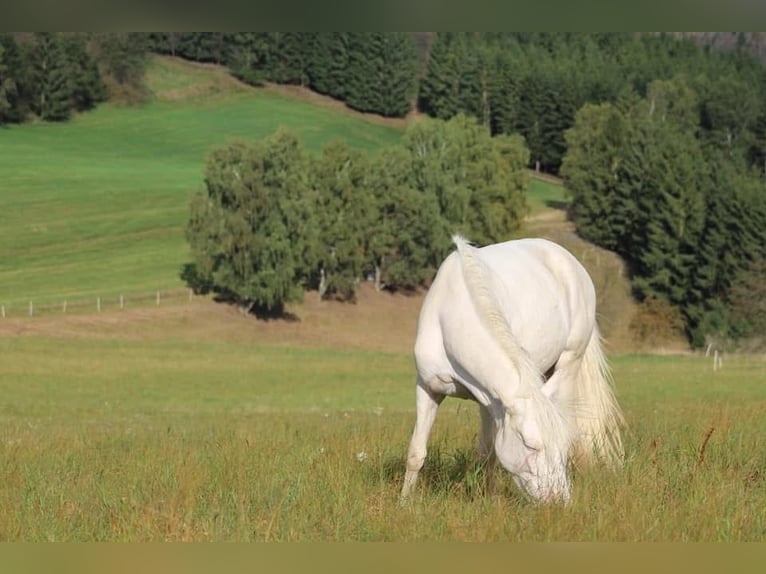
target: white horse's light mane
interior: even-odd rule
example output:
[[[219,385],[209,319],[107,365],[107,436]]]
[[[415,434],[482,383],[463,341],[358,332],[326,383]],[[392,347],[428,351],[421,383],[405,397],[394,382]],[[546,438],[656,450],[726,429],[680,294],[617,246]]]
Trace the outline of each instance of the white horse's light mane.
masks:
[[[567,423],[552,401],[542,393],[543,376],[526,351],[520,346],[514,335],[491,286],[491,279],[493,272],[480,257],[476,248],[460,235],[453,235],[453,240],[457,248],[463,271],[463,276],[470,295],[480,317],[488,330],[518,371],[519,379],[519,387],[516,392],[519,399],[531,399],[534,413],[538,420],[540,431],[546,444],[552,443],[566,451],[570,441],[570,433]],[[546,450],[551,457],[557,453]]]

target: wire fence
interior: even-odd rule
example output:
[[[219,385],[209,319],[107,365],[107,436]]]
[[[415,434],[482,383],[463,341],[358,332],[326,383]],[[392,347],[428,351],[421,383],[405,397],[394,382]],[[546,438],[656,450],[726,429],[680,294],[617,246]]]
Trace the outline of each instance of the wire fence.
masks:
[[[62,297],[57,300],[53,298],[49,298],[39,303],[33,299],[26,301],[17,301],[10,303],[0,303],[0,319],[75,314],[97,313],[134,308],[141,308],[186,302],[191,303],[195,296],[193,290],[188,288],[181,289],[157,290],[151,292],[129,293],[104,296],[99,295],[85,296]]]

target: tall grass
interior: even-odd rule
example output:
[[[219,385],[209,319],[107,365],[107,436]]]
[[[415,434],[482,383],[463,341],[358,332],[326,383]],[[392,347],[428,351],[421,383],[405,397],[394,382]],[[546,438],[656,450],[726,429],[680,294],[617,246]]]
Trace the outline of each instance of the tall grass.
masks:
[[[62,340],[24,337],[0,340],[0,393],[0,443],[3,480],[0,486],[0,539],[9,540],[762,540],[766,539],[766,416],[764,361],[752,358],[731,358],[722,372],[702,358],[617,357],[614,363],[620,398],[628,418],[626,467],[615,474],[597,471],[574,476],[573,501],[569,508],[537,506],[522,497],[506,473],[499,471],[497,489],[486,492],[484,472],[473,456],[479,421],[473,404],[447,400],[437,419],[419,489],[408,507],[397,505],[406,447],[414,420],[412,369],[409,355],[185,341]]]

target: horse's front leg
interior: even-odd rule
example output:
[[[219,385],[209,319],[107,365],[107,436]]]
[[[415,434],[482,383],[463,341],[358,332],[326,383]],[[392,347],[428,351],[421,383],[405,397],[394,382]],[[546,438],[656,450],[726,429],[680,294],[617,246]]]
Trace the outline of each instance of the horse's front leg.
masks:
[[[484,463],[485,477],[485,484],[486,492],[490,494],[493,493],[495,486],[494,478],[497,459],[494,447],[494,442],[498,429],[496,420],[488,406],[479,404],[479,408],[481,423],[478,453],[480,460]]]
[[[427,441],[437,413],[438,407],[444,398],[443,394],[434,393],[428,384],[418,377],[416,385],[416,421],[408,451],[405,476],[400,498],[400,502],[406,502],[417,480],[418,474],[422,467],[427,453]]]

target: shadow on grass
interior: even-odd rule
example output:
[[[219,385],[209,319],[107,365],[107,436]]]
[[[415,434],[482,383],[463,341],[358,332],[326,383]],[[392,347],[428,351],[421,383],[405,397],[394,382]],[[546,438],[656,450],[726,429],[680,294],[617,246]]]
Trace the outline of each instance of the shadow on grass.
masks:
[[[556,200],[547,200],[543,203],[549,208],[558,210],[567,211],[569,208],[570,203],[566,201]]]
[[[488,495],[486,461],[479,458],[473,449],[444,451],[437,446],[430,448],[423,467],[419,473],[416,491],[430,495],[443,496],[456,496],[469,500],[480,498]],[[406,470],[404,459],[398,457],[386,459],[380,469],[370,468],[371,473],[380,472],[374,478],[380,477],[386,482],[401,488]],[[498,474],[495,478],[495,493],[515,498],[521,496],[513,489],[508,490],[506,481],[501,479],[501,475],[504,471],[499,466],[493,471]]]
[[[245,303],[234,293],[225,289],[217,288],[197,271],[195,263],[186,263],[181,267],[180,277],[195,294],[202,295],[213,294],[213,300],[218,303],[228,304],[236,307],[244,314],[254,315],[257,319],[265,321],[272,321],[299,322],[301,318],[280,306],[273,308],[266,308],[258,306],[253,303]]]

